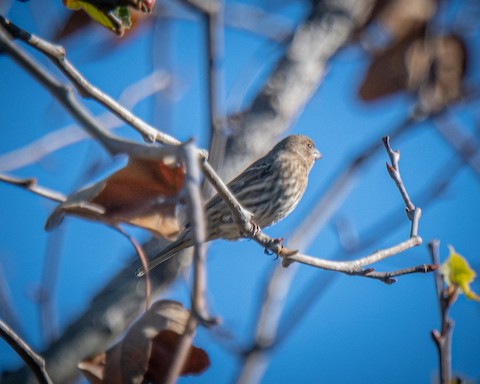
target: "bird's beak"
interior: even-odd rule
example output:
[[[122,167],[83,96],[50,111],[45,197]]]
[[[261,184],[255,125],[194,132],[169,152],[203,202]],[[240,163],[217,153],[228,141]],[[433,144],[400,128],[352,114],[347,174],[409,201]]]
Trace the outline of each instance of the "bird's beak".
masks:
[[[321,153],[317,150],[314,151],[314,156],[315,160],[318,160],[322,158],[323,157]]]

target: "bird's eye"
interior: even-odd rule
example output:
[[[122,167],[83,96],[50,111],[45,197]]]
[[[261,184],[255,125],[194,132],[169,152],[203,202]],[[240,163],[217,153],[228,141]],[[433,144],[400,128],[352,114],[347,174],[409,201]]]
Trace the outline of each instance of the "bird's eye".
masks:
[[[311,149],[313,148],[313,144],[312,143],[308,143],[307,146],[310,150]]]

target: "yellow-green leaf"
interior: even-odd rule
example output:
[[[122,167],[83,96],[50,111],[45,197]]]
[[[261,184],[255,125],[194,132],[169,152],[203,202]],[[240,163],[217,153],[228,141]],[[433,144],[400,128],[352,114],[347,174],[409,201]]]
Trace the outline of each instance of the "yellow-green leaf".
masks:
[[[127,6],[119,6],[113,11],[114,15],[118,17],[118,18],[121,22],[124,28],[129,29],[130,29],[132,24],[131,19],[130,12]]]
[[[111,7],[103,7],[101,8],[86,1],[78,0],[63,0],[64,5],[68,8],[76,10],[82,9],[93,19],[106,28],[121,36],[124,32],[125,28],[130,28],[131,24],[129,8],[125,6]]]
[[[449,258],[444,262],[440,268],[440,271],[443,276],[445,283],[449,286],[454,286],[464,293],[466,297],[472,300],[480,301],[480,296],[471,290],[470,283],[475,279],[476,275],[475,271],[470,267],[467,261],[463,256],[456,252],[452,246],[449,246],[450,252]]]

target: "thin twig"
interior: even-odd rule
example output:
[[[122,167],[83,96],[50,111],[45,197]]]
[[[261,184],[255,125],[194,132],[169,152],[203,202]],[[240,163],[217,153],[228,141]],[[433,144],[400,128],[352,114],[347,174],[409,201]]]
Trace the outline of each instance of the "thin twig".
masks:
[[[119,138],[115,136],[111,133],[91,115],[91,114],[76,98],[71,87],[65,85],[59,81],[45,69],[35,60],[10,40],[0,25],[0,45],[3,45],[7,53],[44,86],[91,135],[95,137],[104,148],[112,155],[121,154],[132,154],[141,158],[160,159],[167,155],[176,155],[176,150],[175,145],[159,146],[143,144]],[[206,157],[206,151],[199,151],[199,156]],[[180,143],[177,139],[174,143]]]
[[[439,360],[440,372],[440,384],[447,384],[452,382],[451,361],[452,357],[451,353],[452,345],[453,320],[449,318],[449,310],[457,295],[456,291],[448,292],[443,283],[442,277],[438,269],[434,274],[436,291],[439,302],[441,321],[441,330],[432,330],[431,335],[434,342],[437,348]],[[439,264],[439,246],[440,242],[438,240],[434,240],[429,243],[429,249],[433,264]]]
[[[112,225],[112,227],[125,237],[127,238],[134,248],[135,251],[140,260],[142,265],[145,269],[145,273],[144,277],[145,283],[145,312],[149,309],[150,305],[150,301],[152,289],[152,286],[149,272],[147,268],[148,264],[148,258],[145,254],[141,246],[129,233],[124,230],[118,225]]]
[[[386,163],[387,170],[390,176],[395,183],[404,201],[406,209],[407,215],[412,224],[410,236],[412,237],[418,235],[418,222],[421,216],[421,209],[416,207],[412,202],[410,198],[402,180],[399,168],[400,151],[392,149],[390,145],[390,137],[386,135],[383,139],[383,142],[389,156],[391,164]]]
[[[193,223],[192,236],[194,245],[193,268],[193,285],[192,308],[198,319],[208,323],[211,320],[206,309],[206,301],[205,297],[206,287],[206,244],[205,246],[206,230],[203,203],[200,190],[201,181],[198,161],[196,155],[197,151],[193,143],[190,142],[181,147],[181,153],[185,163],[186,173],[185,189],[187,197],[190,216],[189,221]]]
[[[199,322],[211,322],[206,307],[205,292],[206,288],[205,245],[205,238],[206,232],[205,228],[203,207],[200,190],[200,175],[197,157],[197,151],[191,142],[181,147],[181,152],[185,163],[186,173],[186,178],[185,189],[188,201],[188,211],[190,215],[190,221],[192,224],[192,233],[194,245],[193,280],[193,286],[191,302],[191,311],[183,334],[179,342],[170,367],[165,379],[165,383],[172,384],[176,382],[186,362],[193,340],[196,328]]]
[[[381,280],[387,284],[391,284],[397,281],[394,277],[396,277],[414,273],[427,273],[438,270],[438,264],[420,264],[422,265],[414,266],[394,271],[388,272],[377,272],[373,271],[365,274],[363,276],[376,279]]]
[[[31,178],[25,179],[16,178],[8,175],[0,174],[0,181],[23,188],[38,195],[57,202],[63,202],[67,199],[64,195],[58,192],[42,187],[38,185],[36,179]]]
[[[23,360],[34,374],[40,384],[53,384],[48,374],[45,369],[45,362],[43,358],[37,354],[6,324],[0,319],[0,337],[4,339],[17,353]]]
[[[158,158],[175,151],[174,147],[181,143],[175,138],[160,140],[159,137],[164,138],[164,134],[158,133],[156,140],[172,145],[162,147],[147,145],[119,138],[110,133],[103,125],[99,123],[83,105],[78,101],[73,92],[72,88],[62,83],[52,75],[39,63],[13,42],[3,27],[13,29],[12,33],[16,33],[20,29],[7,20],[0,16],[0,44],[13,59],[45,87],[88,132],[97,139],[102,146],[112,155],[121,154],[135,154],[143,158]],[[107,96],[110,102],[105,106],[115,113],[115,111],[122,110],[121,118],[129,124],[134,124],[123,115],[131,113],[125,109],[112,99]],[[70,77],[70,78],[76,86],[86,87],[87,91],[92,87],[84,78],[79,75]],[[199,151],[199,157],[207,157],[206,151]],[[48,46],[48,42],[42,40],[44,46]],[[94,98],[101,103],[103,99]],[[29,36],[33,36],[24,31],[23,32]],[[94,92],[91,96],[95,95],[100,96]],[[33,45],[35,48],[39,45]],[[49,53],[53,55],[54,51]],[[34,38],[41,40],[39,37]],[[46,54],[49,52],[42,52]]]
[[[65,49],[61,46],[55,45],[39,37],[25,31],[0,15],[0,22],[9,32],[14,38],[18,38],[47,56],[70,80],[74,85],[81,96],[86,97],[93,98],[130,125],[143,135],[144,139],[151,142],[157,141],[163,143],[173,145],[178,145],[179,141],[165,134],[158,131],[134,115],[109,96],[88,82],[81,74],[66,58],[66,54]]]

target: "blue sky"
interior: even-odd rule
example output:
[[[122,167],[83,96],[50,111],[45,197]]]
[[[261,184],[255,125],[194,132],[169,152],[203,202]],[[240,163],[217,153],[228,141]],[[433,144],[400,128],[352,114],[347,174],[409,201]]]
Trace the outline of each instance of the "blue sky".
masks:
[[[382,383],[431,382],[436,374],[438,357],[429,332],[440,325],[432,275],[413,275],[400,277],[398,283],[388,286],[376,281],[300,266],[290,290],[281,328],[284,332],[288,323],[288,337],[273,352],[263,382],[343,383],[358,382]],[[180,20],[170,23],[171,42],[155,41],[146,28],[134,38],[108,51],[110,35],[100,28],[91,29],[82,37],[74,37],[65,43],[69,58],[90,81],[116,99],[127,86],[146,76],[152,69],[152,40],[158,45],[156,53],[169,48],[178,87],[173,103],[159,110],[169,112],[169,116],[154,115],[151,99],[142,102],[132,110],[145,120],[183,140],[194,136],[200,145],[206,145],[209,130],[205,109],[205,75],[203,41],[199,20]],[[369,144],[379,140],[405,118],[414,101],[409,95],[395,95],[370,105],[360,102],[355,94],[368,64],[367,56],[356,46],[343,49],[331,62],[324,81],[290,132],[311,135],[324,157],[312,170],[307,192],[295,212],[282,222],[266,231],[271,236],[288,238],[342,169]],[[380,248],[393,245],[409,237],[409,225],[399,193],[385,170],[386,152],[381,150],[371,161],[338,211],[304,252],[323,258],[359,257]],[[44,222],[53,207],[52,203],[3,183],[0,187],[0,265],[20,324],[19,333],[37,350],[43,345],[38,306],[32,299],[40,284],[49,236],[43,230]],[[60,329],[89,305],[89,299],[126,261],[131,253],[130,244],[115,232],[99,224],[71,218],[61,228],[61,257],[58,262],[54,298],[58,325]],[[235,336],[234,345],[245,345],[253,336],[254,318],[267,276],[277,262],[254,243],[216,241],[208,250],[208,298],[212,313],[223,318],[222,328]],[[392,270],[430,262],[426,244],[434,238],[441,240],[441,257],[448,256],[447,244],[451,244],[468,259],[473,268],[480,272],[479,214],[480,176],[464,165],[451,179],[447,189],[439,198],[424,207],[419,230],[425,244],[377,264],[377,271]],[[48,93],[3,54],[0,58],[0,126],[3,130],[0,153],[4,154],[72,123],[72,119],[49,97]],[[430,123],[426,121],[391,143],[401,151],[400,167],[403,179],[414,203],[424,200],[426,189],[460,159]],[[89,181],[83,176],[86,164],[99,158],[99,145],[91,141],[84,141],[53,153],[35,164],[11,171],[13,175],[37,178],[41,185],[67,193]],[[282,48],[249,33],[227,28],[225,36],[225,75],[227,95],[247,69],[263,65],[241,104],[245,106],[282,52]],[[450,313],[455,323],[453,342],[453,371],[473,380],[480,380],[479,348],[480,344],[480,305],[460,297]],[[212,366],[203,376],[181,380],[187,382],[231,382],[239,368],[239,359],[223,346],[232,340],[201,329],[195,342],[210,354]],[[54,23],[68,12],[51,0],[52,13],[45,19],[34,16],[35,4],[13,2],[8,15],[17,24],[44,37],[51,36]],[[377,241],[359,254],[348,255],[340,250],[334,222],[346,218],[360,239],[373,236]],[[478,136],[478,100],[452,107],[451,116],[467,133]],[[473,86],[478,84],[478,31],[474,30],[468,37],[470,69],[466,81]],[[0,344],[0,369],[13,367],[19,360],[5,344]],[[291,324],[293,312],[306,296],[306,291],[316,296],[305,315]],[[187,285],[183,279],[165,295],[188,303]],[[304,6],[284,6],[276,12],[294,21],[305,12]],[[374,235],[387,223],[392,223],[394,230],[380,236]],[[139,140],[132,130],[124,127],[117,133]],[[90,101],[83,101],[95,114],[103,110]],[[35,53],[28,50],[52,71],[52,65]],[[135,230],[138,238],[145,238],[145,233]],[[480,285],[477,281],[472,287],[480,292]],[[229,112],[238,106],[227,103]]]

